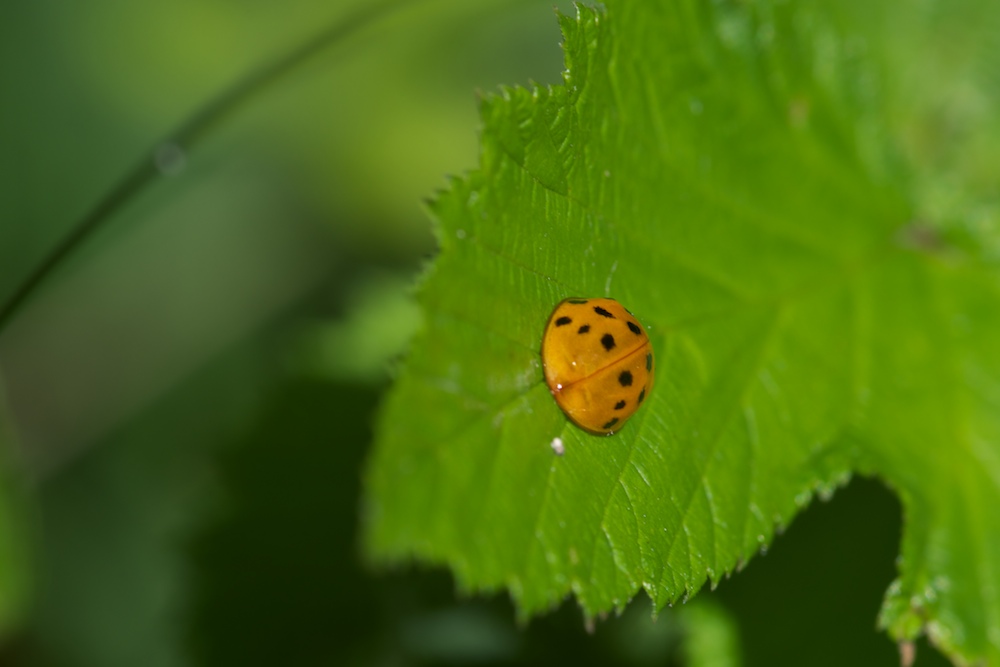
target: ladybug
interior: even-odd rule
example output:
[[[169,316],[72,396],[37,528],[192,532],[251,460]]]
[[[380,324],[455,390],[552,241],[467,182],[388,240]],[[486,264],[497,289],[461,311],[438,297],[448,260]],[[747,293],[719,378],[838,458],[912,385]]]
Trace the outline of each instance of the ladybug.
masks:
[[[552,312],[543,334],[541,352],[546,383],[556,402],[571,421],[591,433],[611,435],[620,428],[637,410],[652,389],[654,369],[652,346],[643,326],[617,301],[607,298],[568,298],[559,303]]]

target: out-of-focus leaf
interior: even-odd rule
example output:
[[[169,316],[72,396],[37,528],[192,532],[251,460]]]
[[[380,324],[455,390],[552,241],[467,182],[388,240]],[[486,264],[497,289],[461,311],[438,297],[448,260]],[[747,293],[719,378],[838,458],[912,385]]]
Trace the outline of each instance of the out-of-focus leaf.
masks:
[[[335,378],[375,382],[384,377],[390,361],[401,354],[419,323],[420,312],[405,286],[408,282],[401,276],[372,275],[362,277],[346,296],[347,313],[344,318],[307,327],[302,335],[295,361],[305,373]]]
[[[684,650],[685,664],[691,667],[738,667],[742,664],[739,637],[734,619],[718,604],[705,601],[693,604],[684,608],[681,617],[685,632]]]

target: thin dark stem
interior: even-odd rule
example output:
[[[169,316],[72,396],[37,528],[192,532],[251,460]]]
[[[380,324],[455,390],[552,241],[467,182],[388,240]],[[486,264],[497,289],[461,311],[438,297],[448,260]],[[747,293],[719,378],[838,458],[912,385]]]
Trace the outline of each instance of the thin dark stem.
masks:
[[[18,287],[0,308],[0,334],[37,288],[47,280],[56,268],[96,231],[137,195],[163,175],[170,173],[199,142],[223,119],[253,97],[263,92],[273,83],[309,59],[406,4],[410,0],[387,0],[383,2],[370,2],[290,52],[263,66],[210,101],[190,116],[174,131],[162,139],[140,160],[121,179],[51,250]]]

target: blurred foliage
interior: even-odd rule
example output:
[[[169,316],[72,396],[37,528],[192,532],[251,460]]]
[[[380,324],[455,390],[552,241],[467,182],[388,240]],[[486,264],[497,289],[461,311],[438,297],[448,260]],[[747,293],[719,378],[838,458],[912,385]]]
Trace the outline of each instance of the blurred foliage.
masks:
[[[502,83],[558,83],[562,64],[551,0],[385,2],[387,12],[262,87],[212,124],[189,151],[160,143],[225,92],[347,18],[366,2],[264,4],[226,0],[41,2],[6,6],[0,32],[0,298],[3,303],[50,249],[137,165],[156,159],[159,176],[139,189],[53,276],[0,335],[0,365],[12,419],[0,418],[0,437],[18,436],[4,456],[2,522],[0,549],[0,664],[60,667],[158,665],[389,664],[729,664],[735,644],[745,649],[742,665],[800,664],[800,655],[767,643],[767,627],[794,627],[794,641],[817,646],[842,627],[825,651],[840,664],[885,664],[893,649],[854,608],[856,591],[875,601],[891,576],[899,509],[874,485],[852,485],[828,506],[808,509],[768,556],[720,588],[717,600],[651,621],[647,600],[587,631],[573,603],[521,627],[507,598],[458,599],[449,576],[423,570],[371,573],[357,559],[357,495],[372,419],[404,340],[420,321],[405,287],[435,246],[419,201],[444,183],[441,177],[476,165],[476,92]],[[848,563],[831,547],[848,541],[860,546]],[[802,591],[830,603],[803,610]]]
[[[31,519],[35,518],[29,500],[25,480],[18,477],[16,469],[12,462],[14,446],[13,432],[2,385],[0,385],[0,656],[2,656],[3,643],[15,636],[31,603],[33,588],[32,582],[33,568],[31,561],[34,555],[31,528]]]

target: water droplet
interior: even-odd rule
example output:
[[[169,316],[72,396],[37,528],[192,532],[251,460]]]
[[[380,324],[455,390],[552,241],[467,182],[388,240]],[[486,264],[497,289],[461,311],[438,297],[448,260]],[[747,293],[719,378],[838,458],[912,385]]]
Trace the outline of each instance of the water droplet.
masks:
[[[696,115],[700,115],[703,109],[702,102],[696,98],[693,98],[689,103],[689,108],[692,114]]]
[[[154,164],[158,171],[165,175],[174,175],[182,171],[186,165],[186,153],[182,147],[172,142],[168,142],[156,147],[153,157]]]
[[[457,230],[456,231],[456,237],[461,240],[466,238],[466,233],[464,229],[459,229]]]

